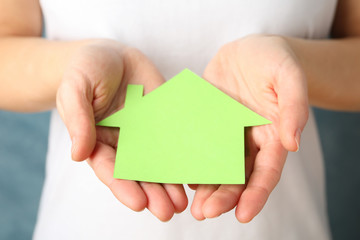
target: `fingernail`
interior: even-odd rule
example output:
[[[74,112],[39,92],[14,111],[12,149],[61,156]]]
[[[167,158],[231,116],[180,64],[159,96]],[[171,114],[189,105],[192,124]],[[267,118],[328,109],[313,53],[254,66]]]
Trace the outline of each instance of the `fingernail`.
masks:
[[[300,129],[297,129],[295,136],[295,141],[297,145],[297,150],[294,152],[298,152],[300,147],[300,143],[301,131]]]

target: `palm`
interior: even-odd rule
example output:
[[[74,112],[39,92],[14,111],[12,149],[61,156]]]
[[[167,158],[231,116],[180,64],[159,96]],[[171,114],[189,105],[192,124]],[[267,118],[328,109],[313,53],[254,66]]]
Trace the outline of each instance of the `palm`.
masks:
[[[287,98],[286,94],[290,94],[294,91],[289,84],[282,84],[285,75],[289,82],[293,77],[299,84],[303,84],[301,73],[294,57],[282,46],[280,41],[274,41],[270,39],[264,39],[256,36],[229,44],[221,49],[207,67],[204,73],[204,78],[223,91],[256,112],[271,120],[273,124],[247,129],[246,140],[246,151],[245,164],[247,181],[245,185],[198,185],[192,208],[192,212],[195,218],[202,219],[206,217],[215,217],[236,207],[236,215],[239,221],[248,222],[259,213],[271,192],[279,181],[282,169],[286,158],[287,152],[283,146],[290,150],[297,150],[297,144],[292,131],[289,135],[289,125],[294,125],[294,117],[284,119],[284,115],[288,114],[289,104],[285,101]],[[305,113],[302,119],[296,119],[295,121],[301,121],[305,124],[307,117],[307,110],[299,109]],[[302,89],[295,89],[303,99],[305,94]],[[307,104],[306,99],[304,104],[299,106],[306,109]],[[287,87],[289,92],[284,94]],[[298,110],[296,105],[293,110]]]
[[[181,212],[186,208],[187,199],[182,185],[157,184],[124,180],[113,178],[114,167],[118,136],[118,129],[95,127],[95,123],[121,108],[124,103],[126,85],[131,84],[140,84],[144,85],[145,94],[151,91],[164,82],[163,78],[149,60],[137,50],[122,47],[111,41],[102,41],[86,48],[79,52],[74,58],[65,74],[57,96],[58,109],[66,124],[73,142],[72,155],[73,159],[78,160],[86,159],[100,180],[109,187],[117,199],[133,210],[140,211],[147,207],[155,216],[164,221],[169,220],[175,212]]]

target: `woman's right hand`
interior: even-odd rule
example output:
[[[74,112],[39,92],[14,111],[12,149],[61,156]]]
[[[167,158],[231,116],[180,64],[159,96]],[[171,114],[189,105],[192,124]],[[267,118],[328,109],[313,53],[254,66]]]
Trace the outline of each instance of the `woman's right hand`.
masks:
[[[64,73],[63,78],[57,93],[57,108],[69,132],[72,142],[71,152],[73,160],[78,161],[87,160],[97,176],[112,192],[119,201],[134,211],[140,211],[147,207],[152,214],[162,221],[170,220],[174,213],[182,212],[187,207],[187,198],[182,185],[161,184],[131,181],[113,178],[114,167],[118,136],[118,129],[95,126],[95,123],[108,116],[121,108],[124,103],[126,87],[129,84],[143,84],[145,95],[163,83],[164,79],[154,65],[138,50],[124,46],[115,41],[109,40],[91,40],[79,48],[73,55]]]

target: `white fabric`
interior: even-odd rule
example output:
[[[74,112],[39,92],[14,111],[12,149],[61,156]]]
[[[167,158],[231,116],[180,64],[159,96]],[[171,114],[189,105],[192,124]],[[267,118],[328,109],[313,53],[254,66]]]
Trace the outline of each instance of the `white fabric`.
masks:
[[[215,219],[199,222],[193,219],[188,208],[184,213],[175,216],[170,222],[162,223],[147,211],[136,213],[124,207],[96,177],[90,167],[85,163],[75,163],[70,160],[70,142],[67,131],[56,110],[52,112],[45,184],[37,223],[33,239],[157,239],[272,239],[276,240],[309,239],[330,239],[327,218],[325,211],[324,173],[322,157],[315,123],[312,114],[302,137],[301,151],[297,153],[290,153],[280,182],[270,197],[263,211],[250,224],[241,224],[236,221],[233,211]],[[194,1],[188,0],[154,1],[138,0],[127,1],[121,0],[41,0],[45,20],[46,34],[49,39],[73,40],[88,38],[111,38],[140,49],[154,62],[167,79],[187,67],[200,75],[211,58],[223,44],[252,33],[262,33],[279,34],[307,38],[327,38],[337,0],[271,0],[228,0],[218,1],[202,0]],[[191,203],[192,192],[188,191]]]

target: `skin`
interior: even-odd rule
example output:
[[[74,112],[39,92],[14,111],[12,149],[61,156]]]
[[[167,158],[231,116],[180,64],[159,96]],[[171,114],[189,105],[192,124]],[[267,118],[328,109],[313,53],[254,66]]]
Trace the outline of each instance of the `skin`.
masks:
[[[271,192],[279,181],[288,151],[296,151],[299,147],[301,133],[306,123],[308,115],[308,103],[325,108],[355,111],[360,110],[360,81],[356,81],[360,76],[360,38],[359,40],[360,0],[343,0],[339,2],[333,26],[333,36],[338,39],[326,40],[308,40],[277,36],[252,35],[225,45],[210,62],[202,76],[217,87],[255,111],[270,119],[275,124],[251,128],[246,135],[247,146],[246,165],[247,185],[191,185],[196,192],[191,208],[192,215],[199,220],[216,217],[236,207],[235,215],[240,222],[248,222],[260,212]],[[95,122],[102,119],[122,107],[124,100],[124,88],[129,83],[144,84],[146,94],[165,81],[154,65],[138,50],[127,47],[116,41],[101,39],[90,39],[66,42],[45,40],[40,38],[43,26],[39,2],[35,0],[0,0],[0,82],[0,108],[8,110],[26,112],[41,111],[57,107],[72,139],[72,158],[76,161],[87,160],[97,176],[113,193],[118,200],[135,211],[140,211],[147,207],[160,221],[169,221],[174,213],[182,212],[187,207],[187,200],[183,186],[129,181],[112,178],[117,140],[117,131],[95,126]]]
[[[250,108],[271,120],[273,124],[251,128],[247,133],[247,142],[246,171],[247,181],[246,185],[199,185],[191,209],[193,215],[196,219],[213,218],[236,207],[236,216],[240,222],[248,222],[260,212],[271,192],[278,182],[287,156],[287,152],[283,145],[293,151],[297,150],[301,132],[308,118],[308,103],[306,95],[305,76],[294,53],[287,47],[284,39],[277,37],[253,35],[236,41],[222,47],[206,68],[203,77],[220,89],[240,102],[244,103]],[[298,89],[289,96],[288,89]]]
[[[360,58],[360,2],[355,0],[339,1],[332,29],[333,40],[309,40],[292,38],[281,36],[250,36],[228,44],[221,49],[207,67],[204,74],[206,79],[225,92],[254,110],[273,121],[273,125],[254,127],[247,136],[249,152],[246,157],[246,173],[249,177],[246,186],[232,185],[210,185],[190,186],[197,191],[191,209],[193,216],[199,220],[216,217],[236,207],[235,215],[239,221],[245,223],[251,221],[261,210],[265,204],[267,199],[279,180],[286,156],[286,150],[292,151],[297,150],[301,132],[307,120],[308,114],[308,100],[312,105],[333,110],[360,111],[360,80],[360,70],[359,66]]]

